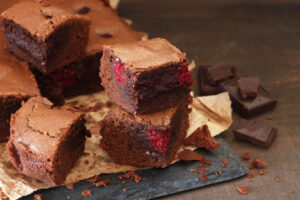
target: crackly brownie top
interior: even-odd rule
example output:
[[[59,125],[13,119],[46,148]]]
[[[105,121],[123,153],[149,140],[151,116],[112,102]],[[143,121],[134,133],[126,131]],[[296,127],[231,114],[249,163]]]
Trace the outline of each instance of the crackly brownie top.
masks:
[[[109,51],[121,60],[122,63],[124,63],[125,67],[131,67],[137,70],[148,70],[158,68],[164,66],[169,66],[173,64],[178,65],[187,65],[187,61],[185,55],[181,51],[166,40],[161,38],[156,38],[149,40],[136,42],[134,43],[127,43],[123,44],[111,45],[104,46],[104,51]]]
[[[59,7],[54,6],[47,2],[41,1],[22,1],[22,2],[15,4],[11,7],[6,10],[2,13],[2,17],[7,20],[10,20],[17,24],[28,31],[31,35],[37,37],[39,40],[44,41],[59,27],[69,22],[79,20],[83,21],[88,24],[90,22],[84,17],[80,15],[69,12]]]
[[[78,14],[89,18],[91,21],[89,40],[87,47],[87,53],[92,54],[97,52],[102,51],[104,44],[117,44],[127,42],[135,42],[141,40],[142,35],[133,30],[124,20],[119,17],[117,12],[108,5],[106,0],[74,0],[70,1],[62,0],[48,0],[51,4],[62,8],[70,12]]]
[[[55,154],[58,145],[67,138],[70,133],[70,129],[73,124],[79,119],[83,117],[83,113],[75,111],[73,108],[64,107],[66,108],[54,108],[52,103],[45,98],[41,97],[33,97],[28,100],[16,113],[12,115],[11,122],[11,139],[26,146],[31,150],[39,154],[46,155],[50,156]]]
[[[121,118],[125,120],[132,121],[132,122],[145,123],[149,125],[158,126],[163,127],[161,126],[166,126],[170,125],[172,119],[179,107],[178,106],[170,108],[166,110],[159,112],[148,114],[139,114],[135,116],[132,114],[121,108],[121,107],[114,104],[110,109],[109,114],[116,117]]]

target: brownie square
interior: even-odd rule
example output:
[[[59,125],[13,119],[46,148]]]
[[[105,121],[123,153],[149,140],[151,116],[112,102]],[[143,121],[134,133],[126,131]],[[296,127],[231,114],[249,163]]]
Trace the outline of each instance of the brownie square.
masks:
[[[263,147],[265,148],[269,147],[272,143],[276,136],[278,131],[277,128],[273,127],[269,124],[266,122],[262,120],[249,120],[241,119],[239,123],[234,129],[234,134],[237,139],[240,140],[246,141],[257,146]]]
[[[255,98],[243,99],[241,96],[239,89],[239,82],[238,84],[239,79],[237,78],[238,79],[229,80],[224,82],[220,84],[220,91],[224,92],[225,91],[229,92],[230,97],[232,101],[232,106],[233,110],[245,118],[250,118],[274,108],[277,102],[275,98],[260,85],[259,86],[257,91],[257,95]]]
[[[236,72],[236,70],[234,66],[226,65],[203,65],[199,67],[198,72],[198,77],[199,91],[201,95],[214,95],[218,93],[220,83],[237,77],[238,76]]]
[[[52,103],[44,97],[33,97],[26,102],[22,106],[11,118],[11,133],[7,148],[11,162],[19,171],[25,175],[42,181],[49,184],[56,185],[62,184],[75,163],[82,154],[84,150],[86,138],[90,133],[86,130],[85,125],[84,114],[76,111],[72,108],[67,107],[61,108],[54,108]]]
[[[39,96],[40,94],[37,84],[29,68],[26,64],[19,61],[4,50],[2,48],[0,51],[0,105],[1,109],[0,116],[0,142],[4,142],[8,140],[9,135],[10,123],[10,115],[18,110],[21,106],[21,102],[26,100],[31,97],[35,96]],[[0,32],[0,44],[4,43],[4,36]]]
[[[48,74],[68,64],[77,60],[85,54],[89,36],[90,21],[86,18],[80,15],[71,13],[60,8],[44,2],[39,3],[35,1],[23,1],[16,4],[2,13],[4,30],[8,41],[7,49],[20,58],[29,62],[35,68],[45,74]]]
[[[100,134],[102,135],[101,146],[115,163],[126,165],[130,165],[138,167],[167,167],[175,158],[177,152],[185,139],[187,129],[189,125],[188,116],[188,110],[186,106],[179,106],[170,108],[164,111],[150,114],[138,115],[135,116],[118,106],[114,104],[105,118],[101,122],[101,127]]]
[[[180,103],[185,102],[189,99],[191,88],[193,81],[190,73],[188,69],[188,62],[185,56],[181,51],[164,39],[159,38],[133,43],[120,44],[116,45],[105,45],[103,55],[101,60],[100,75],[102,82],[104,88],[111,101],[119,105],[128,111],[135,114],[139,114],[155,112],[167,109]]]

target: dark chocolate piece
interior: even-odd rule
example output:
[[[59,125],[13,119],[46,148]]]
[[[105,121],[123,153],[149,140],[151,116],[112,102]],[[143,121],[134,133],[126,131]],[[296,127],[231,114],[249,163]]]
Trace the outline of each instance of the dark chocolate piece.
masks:
[[[237,75],[236,70],[234,66],[224,65],[203,65],[199,67],[198,74],[198,78],[199,90],[201,95],[213,95],[218,93],[218,87],[221,82],[232,79],[237,77]]]
[[[139,167],[167,167],[175,158],[177,152],[182,144],[185,137],[189,122],[188,119],[188,111],[187,106],[182,105],[170,108],[165,111],[135,116],[120,107],[114,104],[111,108],[107,116],[102,120],[100,134],[102,135],[101,146],[108,154],[113,161],[119,164],[127,165],[131,165]]]
[[[160,111],[190,100],[190,96],[191,86],[193,82],[191,75],[188,69],[188,62],[185,56],[181,51],[164,39],[160,38],[156,38],[150,40],[124,44],[105,46],[103,56],[101,60],[101,67],[100,74],[104,88],[111,101],[119,105],[131,113],[148,113]]]
[[[229,80],[222,83],[221,83],[219,88],[220,92],[228,91],[229,92],[232,103],[233,110],[245,118],[249,118],[270,110],[274,108],[277,102],[275,98],[270,94],[260,85],[258,89],[257,96],[256,98],[248,99],[245,100],[241,98],[239,91],[238,82],[239,79],[232,79],[234,80]]]
[[[11,118],[11,132],[10,139],[7,145],[7,149],[11,162],[19,171],[27,176],[32,177],[50,184],[57,185],[64,183],[66,177],[75,163],[82,154],[85,146],[86,137],[90,135],[89,131],[86,130],[85,123],[84,114],[68,107],[58,108],[54,108],[52,103],[45,98],[39,97],[33,97],[26,102]]]
[[[245,99],[253,98],[257,97],[258,90],[260,83],[260,79],[257,77],[252,77],[248,76],[246,77],[241,77],[238,81],[239,91],[242,98]]]
[[[23,1],[16,4],[2,13],[4,29],[8,42],[7,49],[18,57],[29,62],[35,68],[45,74],[48,74],[63,67],[64,66],[75,61],[84,56],[89,37],[90,20],[82,16],[62,9],[62,8],[33,1]]]
[[[277,128],[273,127],[264,121],[260,120],[249,120],[241,119],[239,123],[234,129],[234,134],[237,139],[240,140],[246,141],[255,145],[262,147],[268,147],[271,145],[277,134]]]

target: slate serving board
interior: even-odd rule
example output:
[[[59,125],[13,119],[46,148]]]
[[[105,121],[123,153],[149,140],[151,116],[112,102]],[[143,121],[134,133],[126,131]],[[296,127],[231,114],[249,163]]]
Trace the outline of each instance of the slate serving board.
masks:
[[[223,139],[217,136],[216,140],[221,142],[221,146],[211,153],[206,151],[204,157],[212,162],[206,173],[209,179],[205,182],[202,182],[199,177],[199,173],[189,171],[191,170],[200,168],[198,162],[179,162],[164,169],[151,169],[136,172],[137,174],[146,179],[138,183],[126,179],[126,183],[121,183],[118,179],[118,174],[111,174],[101,175],[101,177],[110,177],[110,183],[105,187],[98,187],[84,181],[74,184],[74,190],[69,190],[64,186],[51,189],[37,191],[35,194],[42,194],[44,200],[56,200],[60,199],[83,200],[81,199],[92,200],[100,199],[115,200],[127,199],[134,200],[143,200],[155,198],[189,190],[227,181],[240,177],[247,174],[248,170]],[[91,197],[85,197],[81,196],[81,192],[86,189],[90,189],[92,193]],[[223,162],[225,158],[228,160],[228,164],[226,168],[221,167],[219,164]],[[21,200],[33,200],[33,195],[25,197]],[[217,171],[222,171],[221,175],[216,174]],[[196,151],[200,152],[206,150],[199,149]],[[229,160],[228,156],[229,154],[231,157]],[[126,191],[122,191],[125,187]],[[232,168],[229,167],[231,164]]]

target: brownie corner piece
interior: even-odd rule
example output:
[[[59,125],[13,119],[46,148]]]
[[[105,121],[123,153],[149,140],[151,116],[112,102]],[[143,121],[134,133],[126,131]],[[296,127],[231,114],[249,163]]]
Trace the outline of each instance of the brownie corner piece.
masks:
[[[49,184],[56,185],[62,184],[75,163],[82,154],[85,146],[86,137],[90,135],[89,131],[85,127],[83,113],[78,112],[71,108],[64,107],[60,108],[55,108],[51,102],[45,98],[41,97],[34,97],[25,102],[22,106],[11,118],[11,133],[9,141],[7,145],[7,149],[11,162],[19,171],[25,175],[42,181]]]
[[[86,17],[72,13],[50,4],[40,3],[36,1],[22,1],[5,10],[2,14],[4,30],[8,42],[7,49],[20,58],[27,61],[40,71],[46,74],[50,73],[76,60],[84,55],[86,51],[86,47],[88,43],[90,22]]]
[[[135,116],[123,109],[119,106],[113,105],[106,117],[102,120],[101,125],[100,134],[102,135],[101,146],[115,163],[140,167],[167,167],[175,158],[176,154],[183,143],[189,123],[188,116],[188,110],[186,106],[176,106],[160,112],[148,114],[141,114]]]
[[[112,101],[132,113],[139,114],[144,114],[164,110],[189,99],[191,88],[193,82],[190,71],[188,69],[188,62],[184,54],[178,49],[165,39],[159,38],[149,40],[115,45],[108,45],[104,47],[103,56],[101,60],[100,76],[102,80],[102,84],[107,94]]]

